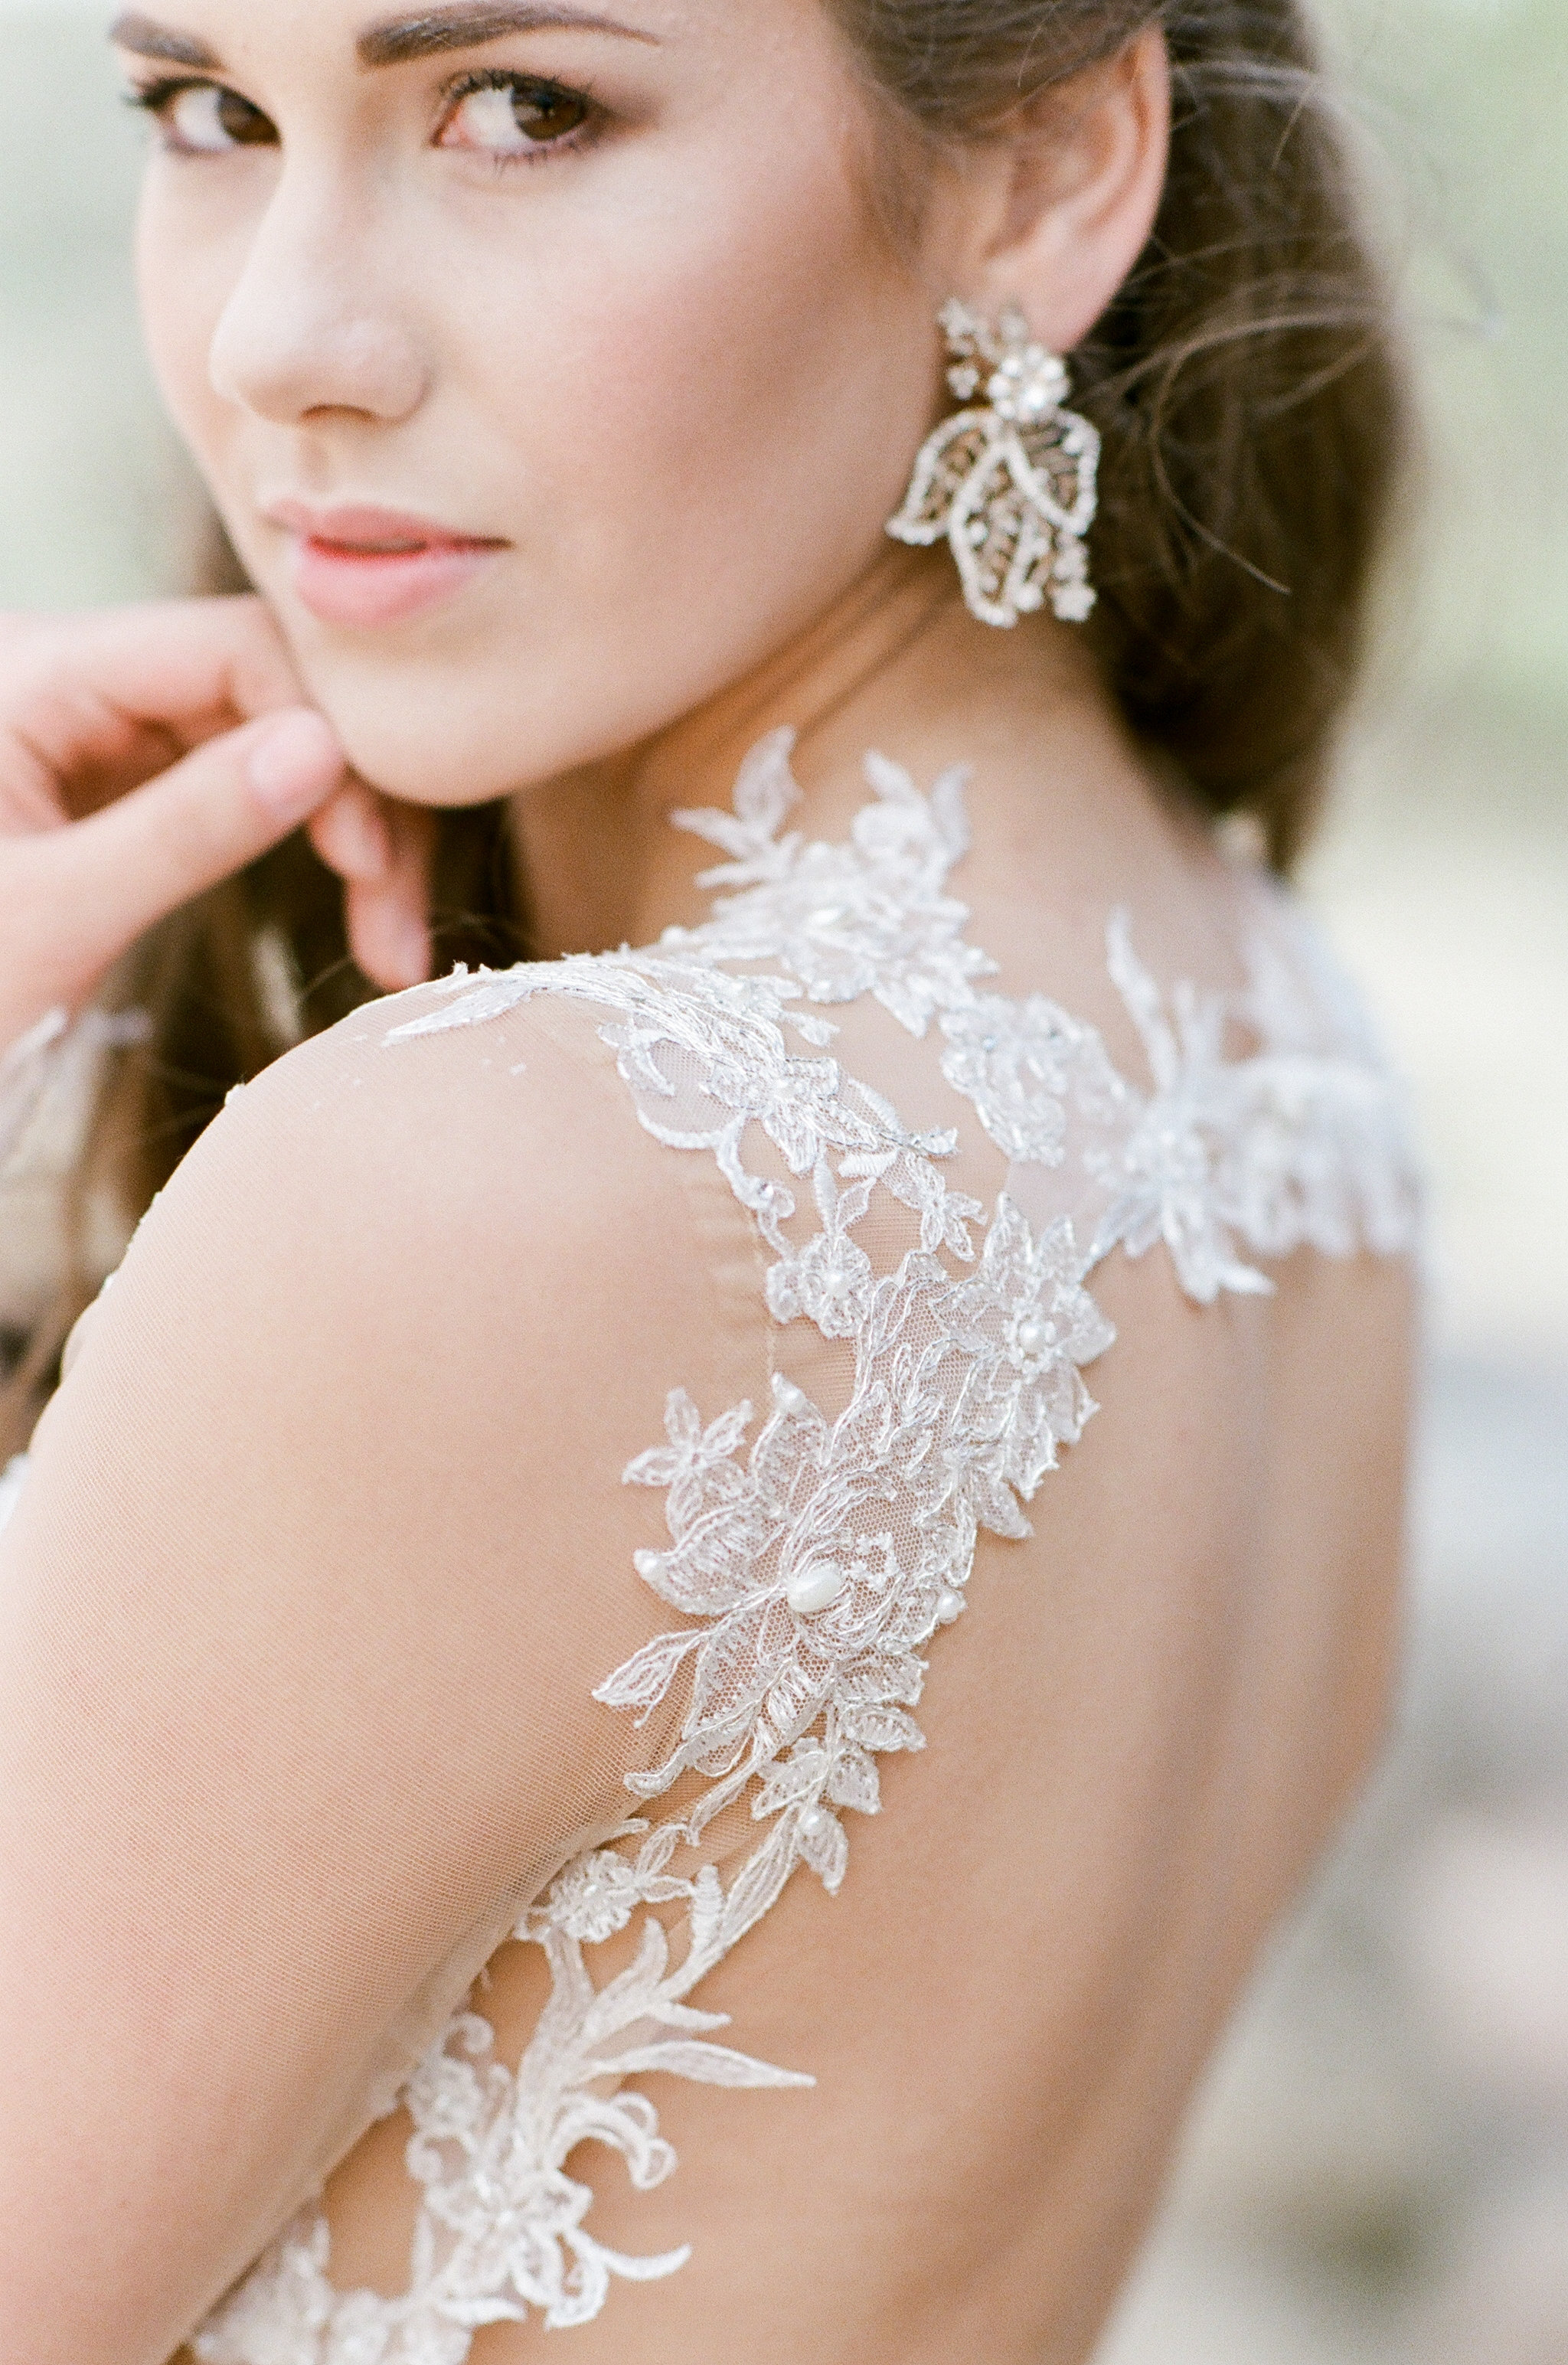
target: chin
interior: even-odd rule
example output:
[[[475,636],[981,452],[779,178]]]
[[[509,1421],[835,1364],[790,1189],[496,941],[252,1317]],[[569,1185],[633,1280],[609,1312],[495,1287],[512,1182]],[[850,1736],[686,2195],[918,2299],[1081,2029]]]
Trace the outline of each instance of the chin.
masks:
[[[485,697],[468,664],[434,665],[428,657],[342,661],[316,649],[297,651],[303,677],[316,702],[336,731],[354,770],[370,785],[402,802],[435,809],[466,808],[494,801],[526,785],[532,768],[519,752],[535,737],[521,698]]]
[[[568,601],[551,618],[532,602],[503,614],[430,619],[382,633],[343,633],[322,625],[289,600],[274,610],[310,696],[334,727],[355,770],[371,785],[400,801],[438,810],[473,807],[525,790],[623,751],[671,720],[688,686],[673,658],[674,694],[664,684],[628,620],[589,631],[577,624]],[[644,643],[652,637],[639,613]]]

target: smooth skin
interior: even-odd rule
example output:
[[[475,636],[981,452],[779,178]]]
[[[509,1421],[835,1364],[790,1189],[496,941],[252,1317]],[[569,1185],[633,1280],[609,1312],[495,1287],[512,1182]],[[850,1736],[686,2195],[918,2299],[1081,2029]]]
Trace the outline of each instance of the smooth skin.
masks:
[[[874,675],[909,637],[911,564],[879,539],[938,396],[932,312],[955,287],[989,309],[1024,295],[1037,334],[1068,351],[1097,316],[1148,234],[1162,175],[1170,96],[1162,47],[1150,37],[1075,92],[1044,145],[1000,149],[934,181],[918,253],[894,252],[868,193],[879,163],[827,20],[794,0],[726,9],[635,6],[608,32],[588,17],[366,70],[353,6],[249,8],[206,0],[168,22],[122,17],[131,89],[177,83],[149,170],[139,247],[144,314],[158,377],[265,602],[174,602],[113,616],[6,619],[0,641],[0,1048],[53,1006],[80,1007],[143,929],[308,820],[313,845],[345,880],[351,944],[363,970],[388,991],[428,974],[422,809],[511,793],[543,947],[610,942],[666,852],[662,815],[690,792],[693,764],[722,777],[759,701],[789,683],[795,719],[843,696],[846,655]],[[399,633],[324,630],[290,592],[288,540],[263,514],[288,496],[410,506],[447,525],[504,539],[504,562],[445,611]],[[515,152],[475,99],[454,127],[451,85],[478,63],[591,91],[591,114],[562,143]],[[338,742],[297,719],[286,737],[245,727],[316,709]],[[223,68],[212,82],[181,60],[206,53]]]
[[[1103,977],[1104,913],[1126,901],[1157,974],[1232,976],[1233,913],[1223,865],[1131,745],[1072,630],[1041,617],[1008,635],[972,623],[944,560],[886,541],[915,450],[945,406],[937,307],[1022,305],[1043,342],[1070,352],[1144,248],[1164,182],[1170,98],[1164,47],[1150,33],[981,151],[919,163],[920,219],[893,230],[884,140],[829,16],[812,0],[608,0],[602,11],[438,8],[391,23],[357,0],[157,0],[119,28],[127,73],[159,106],[139,241],[144,314],[162,387],[262,599],[17,627],[0,653],[0,767],[15,823],[0,853],[0,1009],[9,1028],[84,996],[148,922],[300,822],[346,878],[360,962],[389,987],[424,973],[420,863],[433,810],[507,797],[538,951],[605,948],[702,915],[701,852],[666,826],[674,807],[726,802],[740,757],[775,723],[797,726],[807,830],[842,835],[876,745],[923,780],[968,760],[976,839],[961,888],[1004,981],[1047,981],[1136,1073],[1138,1050]],[[350,1027],[281,1061],[207,1134],[153,1213],[42,1427],[34,1477],[0,1552],[0,2122],[37,2135],[0,2161],[0,2348],[39,2365],[162,2365],[274,2231],[386,2027],[543,1842],[624,1801],[591,1687],[655,1628],[626,1571],[657,1509],[612,1476],[656,1435],[673,1339],[704,1403],[761,1394],[767,1375],[728,1369],[723,1274],[756,1283],[753,1242],[725,1188],[642,1135],[596,1034],[537,1012],[402,1064]],[[684,2167],[656,2195],[605,2194],[602,2232],[640,2249],[702,2236],[692,2268],[571,2337],[582,2365],[1075,2363],[1086,2355],[1155,2196],[1191,2085],[1260,1941],[1352,1796],[1382,1728],[1394,1628],[1410,1289],[1403,1267],[1298,1259],[1275,1298],[1196,1314],[1154,1261],[1104,1272],[1125,1373],[1086,1452],[1051,1483],[1048,1564],[1014,1575],[931,1705],[931,1758],[893,1771],[901,1808],[857,1834],[854,1900],[800,1886],[712,1982],[759,2054],[817,2068],[811,2097],[659,2096]],[[326,622],[307,595],[297,518],[358,506],[415,514],[487,553],[451,600],[376,627]],[[342,2270],[396,2290],[409,2195],[386,2127],[342,2160],[331,2203]],[[555,2353],[537,2324],[481,2334],[474,2365]],[[497,2028],[527,2026],[515,1961],[497,1978]]]
[[[947,579],[885,540],[914,452],[945,402],[935,311],[955,289],[987,312],[1021,295],[1043,340],[1068,351],[1099,314],[1146,241],[1162,183],[1170,99],[1163,46],[1150,36],[1059,104],[1048,140],[913,168],[928,192],[917,249],[891,244],[874,185],[886,165],[829,17],[801,0],[691,6],[658,0],[586,18],[382,64],[353,4],[252,9],[207,1],[179,17],[255,117],[232,118],[247,140],[222,154],[162,153],[151,165],[140,228],[140,278],[151,349],[168,402],[312,691],[363,777],[419,805],[510,795],[542,950],[616,942],[666,887],[666,813],[700,787],[724,792],[762,703],[786,689],[797,725],[897,653]],[[291,536],[270,520],[298,500],[405,508],[501,546],[462,596],[402,627],[368,633],[321,624],[297,596]],[[470,78],[510,70],[572,95],[585,119],[561,138],[514,151]],[[129,56],[138,80],[180,71]]]
[[[321,712],[308,702],[281,634],[259,600],[164,603],[76,619],[9,617],[0,629],[0,1049],[54,1010],[80,1011],[143,931],[308,822],[318,851],[344,879],[354,951],[369,976],[391,990],[419,979],[429,966],[421,897],[423,824],[350,778],[338,737]]]

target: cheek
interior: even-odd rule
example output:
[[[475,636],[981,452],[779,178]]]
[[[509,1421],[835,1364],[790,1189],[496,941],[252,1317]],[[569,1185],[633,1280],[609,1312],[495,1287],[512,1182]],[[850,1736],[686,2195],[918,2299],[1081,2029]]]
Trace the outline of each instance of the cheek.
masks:
[[[336,418],[306,432],[260,421],[217,396],[208,373],[213,336],[244,270],[255,221],[193,213],[181,186],[149,185],[139,246],[149,343],[167,402],[257,578],[272,595],[303,674],[367,779],[422,804],[476,803],[637,744],[745,674],[811,621],[875,559],[931,414],[934,304],[887,251],[844,145],[819,128],[836,115],[821,88],[794,95],[774,89],[765,117],[689,140],[527,171],[515,191],[407,201],[355,284],[391,308],[433,363],[427,401],[407,420]],[[330,633],[300,610],[250,505],[263,477],[429,511],[513,544],[491,582],[416,624],[369,636]]]
[[[374,752],[383,778],[396,762],[408,793],[424,752],[439,744],[490,789],[527,785],[518,764],[538,778],[637,743],[745,675],[812,620],[876,558],[930,416],[933,341],[930,299],[892,263],[841,157],[801,158],[722,160],[705,179],[615,189],[608,174],[596,207],[562,211],[563,235],[537,245],[524,264],[495,256],[484,299],[465,305],[442,337],[509,476],[503,527],[515,543],[489,633],[470,643],[462,698],[432,701],[426,729]],[[376,730],[370,678],[343,722],[351,733]],[[494,777],[502,747],[511,770]]]
[[[580,514],[595,571],[656,564],[668,591],[700,606],[742,574],[763,609],[795,607],[815,580],[841,568],[852,548],[862,563],[902,481],[890,448],[924,425],[929,321],[872,234],[859,197],[837,158],[823,155],[808,173],[793,159],[772,174],[737,169],[640,219],[618,258],[554,287],[549,307],[570,386],[556,416],[571,427],[563,445],[592,468],[592,491]]]
[[[209,360],[214,334],[243,263],[244,247],[239,225],[222,225],[218,235],[205,219],[198,231],[190,207],[170,185],[173,169],[154,163],[150,169],[139,210],[136,243],[136,275],[144,340],[155,379],[173,420],[215,490],[219,492],[226,413],[210,383]]]

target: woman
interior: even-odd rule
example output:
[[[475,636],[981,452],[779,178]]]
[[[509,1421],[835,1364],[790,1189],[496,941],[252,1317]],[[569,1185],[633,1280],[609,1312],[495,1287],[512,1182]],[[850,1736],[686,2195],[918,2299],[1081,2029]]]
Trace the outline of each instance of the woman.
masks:
[[[355,1],[183,0],[116,27],[133,95],[153,118],[140,272],[158,374],[258,597],[17,627],[4,650],[6,1029],[14,1131],[72,1017],[143,1008],[154,1042],[118,1052],[94,1162],[133,1201],[196,1139],[70,1351],[0,1550],[5,1908],[0,2350],[39,2365],[506,2365],[566,2326],[584,2360],[1083,2359],[1153,2205],[1189,2091],[1259,1945],[1354,1796],[1384,1717],[1399,1553],[1413,1197],[1394,1100],[1349,1003],[1285,899],[1212,824],[1238,814],[1281,869],[1305,838],[1347,692],[1403,421],[1397,371],[1292,0],[672,0],[440,6],[372,20]],[[527,962],[432,984],[426,874],[480,934]],[[346,944],[393,1008],[330,1004],[331,926],[299,829],[346,882]]]

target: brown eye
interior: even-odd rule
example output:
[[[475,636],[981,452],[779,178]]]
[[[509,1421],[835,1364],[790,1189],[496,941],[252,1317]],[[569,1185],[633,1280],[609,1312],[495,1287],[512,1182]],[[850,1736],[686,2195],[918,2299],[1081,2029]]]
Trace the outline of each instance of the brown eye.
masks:
[[[163,126],[169,145],[178,152],[192,154],[222,154],[242,146],[275,146],[278,134],[268,118],[236,93],[214,84],[188,84],[151,102]]]
[[[218,118],[222,130],[234,145],[270,145],[275,143],[276,132],[269,118],[258,109],[231,91],[222,89],[218,94]]]
[[[562,141],[585,125],[591,112],[588,98],[556,84],[519,75],[493,79],[465,92],[450,113],[441,134],[441,146],[504,158],[528,155]]]

